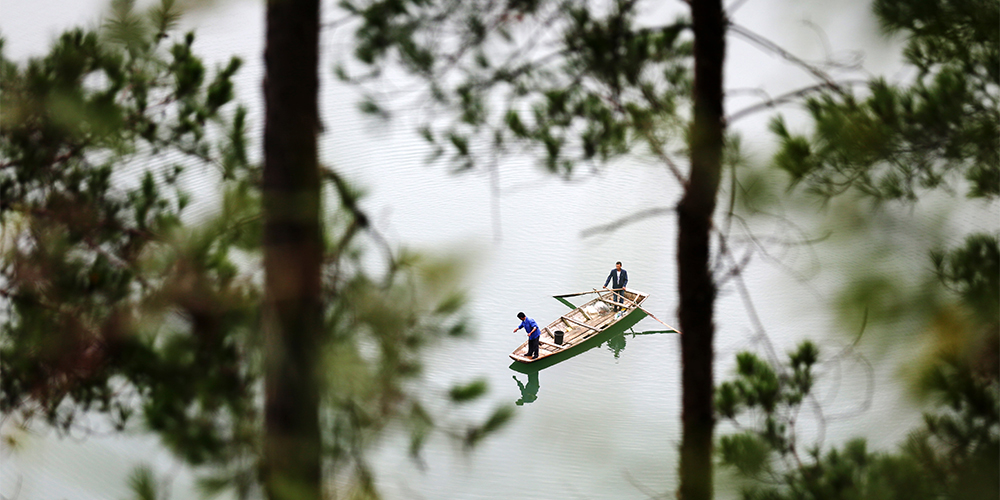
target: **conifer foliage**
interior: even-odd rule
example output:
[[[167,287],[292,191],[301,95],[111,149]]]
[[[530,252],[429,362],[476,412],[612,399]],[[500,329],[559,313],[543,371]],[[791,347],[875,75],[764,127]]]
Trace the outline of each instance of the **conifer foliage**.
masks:
[[[997,233],[974,232],[950,249],[931,252],[927,268],[935,270],[939,285],[924,297],[936,297],[930,331],[935,337],[928,361],[914,364],[921,377],[917,388],[935,404],[924,415],[924,421],[896,450],[872,452],[861,437],[824,451],[820,443],[801,444],[795,429],[810,398],[817,409],[813,368],[822,364],[814,344],[805,342],[783,363],[769,363],[750,353],[738,354],[736,378],[719,385],[716,406],[720,416],[741,431],[719,438],[719,455],[724,465],[755,481],[743,489],[744,499],[994,499],[1000,497],[997,471],[1000,466],[1000,258]],[[812,135],[793,133],[779,116],[771,124],[781,143],[774,164],[790,175],[791,185],[827,199],[846,193],[858,194],[875,205],[894,202],[917,203],[934,190],[960,193],[974,200],[995,223],[995,204],[1000,192],[1000,4],[997,0],[914,1],[904,0],[875,0],[873,10],[886,32],[907,38],[903,54],[915,77],[910,84],[891,84],[882,79],[871,80],[866,94],[856,95],[840,88],[809,99],[804,104],[812,119]]]
[[[870,451],[864,438],[855,438],[841,446],[823,450],[817,442],[802,442],[796,426],[809,417],[806,405],[815,406],[813,371],[822,362],[816,345],[806,341],[788,355],[788,361],[774,366],[748,351],[737,355],[736,378],[722,383],[717,393],[717,411],[723,420],[734,424],[741,432],[721,436],[717,452],[723,465],[754,481],[743,488],[742,497],[747,500],[864,499],[992,499],[1000,495],[996,474],[1000,461],[1000,400],[997,396],[996,381],[970,370],[969,366],[955,360],[940,360],[928,374],[927,388],[940,406],[924,415],[925,425],[915,431],[894,451]]]
[[[235,416],[253,413],[249,406],[253,370],[246,370],[246,340],[236,335],[250,323],[254,291],[236,278],[237,269],[226,254],[232,246],[246,245],[247,228],[237,225],[238,210],[221,234],[197,233],[184,235],[183,214],[191,199],[179,186],[187,163],[212,165],[226,178],[250,179],[245,150],[245,110],[233,103],[232,77],[241,64],[237,58],[211,72],[192,51],[193,34],[177,38],[170,33],[179,15],[169,1],[147,13],[137,13],[129,1],[118,1],[106,25],[97,31],[73,30],[62,35],[47,56],[20,65],[2,58],[2,131],[0,141],[0,216],[4,227],[0,289],[3,296],[0,411],[42,417],[49,423],[68,432],[80,412],[95,411],[107,413],[123,427],[140,402],[151,428],[169,433],[168,445],[196,464],[221,454],[226,433],[216,425],[218,412]]]
[[[113,427],[149,430],[200,475],[204,494],[232,493],[238,498],[315,498],[323,494],[377,497],[374,474],[363,457],[374,438],[394,420],[413,431],[411,452],[415,457],[436,427],[433,413],[426,410],[407,385],[421,374],[421,352],[435,341],[467,335],[456,265],[388,245],[359,208],[359,194],[337,172],[320,164],[314,151],[306,161],[278,157],[270,176],[253,159],[246,110],[235,102],[233,78],[240,66],[238,58],[212,70],[194,53],[195,36],[173,31],[181,14],[173,0],[164,0],[144,12],[130,0],[116,0],[107,21],[97,30],[76,29],[63,34],[45,56],[18,63],[0,55],[0,410],[7,425],[47,425],[75,437]],[[307,314],[299,314],[284,294],[281,267],[304,261],[289,244],[297,228],[308,226],[312,265]],[[454,422],[447,428],[472,446],[510,420],[510,408],[498,408],[482,423]],[[214,197],[195,216],[186,212],[193,201],[187,191],[197,181],[213,186]],[[149,497],[160,484],[149,469],[139,468],[130,483],[138,496]],[[281,92],[315,102],[318,89],[293,79]],[[386,259],[381,272],[368,272],[363,250],[373,247]],[[262,278],[266,260],[278,258],[277,287],[268,289]],[[306,117],[306,131],[297,136],[314,142],[320,130],[316,113]],[[286,40],[270,57],[290,62],[298,48]],[[295,31],[301,15],[286,12],[285,34]],[[264,395],[305,395],[308,405]],[[308,328],[289,333],[287,321],[308,321]],[[290,187],[311,192],[306,203]],[[459,402],[467,403],[485,393],[485,387]],[[310,155],[308,151],[284,148],[284,153]],[[294,357],[305,353],[311,369]]]
[[[996,198],[1000,193],[1000,3],[995,0],[962,0],[943,2],[927,0],[876,0],[873,5],[875,14],[887,34],[906,36],[907,42],[903,54],[913,74],[913,84],[892,84],[882,79],[871,80],[866,96],[844,91],[830,92],[808,99],[806,106],[815,124],[811,138],[789,130],[779,117],[771,126],[782,142],[777,164],[808,189],[829,196],[854,188],[877,199],[917,201],[922,190],[953,184],[964,177],[968,186],[961,188],[972,197]]]

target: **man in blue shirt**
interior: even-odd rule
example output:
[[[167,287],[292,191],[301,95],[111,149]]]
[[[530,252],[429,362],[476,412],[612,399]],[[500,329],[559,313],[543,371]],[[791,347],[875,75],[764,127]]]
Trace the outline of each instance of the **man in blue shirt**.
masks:
[[[525,356],[533,359],[537,359],[539,351],[539,347],[540,331],[535,320],[527,317],[523,312],[519,312],[517,317],[522,320],[521,324],[513,330],[516,333],[519,329],[524,328],[528,335],[528,351]]]

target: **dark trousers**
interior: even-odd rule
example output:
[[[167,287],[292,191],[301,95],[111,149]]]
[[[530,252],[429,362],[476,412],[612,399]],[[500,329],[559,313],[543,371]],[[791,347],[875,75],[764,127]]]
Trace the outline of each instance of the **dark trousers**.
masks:
[[[525,357],[530,357],[535,358],[539,355],[539,337],[533,338],[528,338],[528,351]]]
[[[624,304],[624,291],[615,291],[614,294],[613,301],[617,303]],[[616,310],[620,310],[621,308],[616,306]]]

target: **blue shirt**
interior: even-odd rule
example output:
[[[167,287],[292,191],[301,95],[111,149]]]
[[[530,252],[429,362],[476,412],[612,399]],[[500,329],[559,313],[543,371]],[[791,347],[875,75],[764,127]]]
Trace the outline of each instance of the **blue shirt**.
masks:
[[[527,317],[520,323],[519,329],[524,328],[526,332],[531,332],[534,328],[534,332],[529,335],[529,338],[538,338],[540,335],[540,329],[538,329],[537,323],[531,317]]]

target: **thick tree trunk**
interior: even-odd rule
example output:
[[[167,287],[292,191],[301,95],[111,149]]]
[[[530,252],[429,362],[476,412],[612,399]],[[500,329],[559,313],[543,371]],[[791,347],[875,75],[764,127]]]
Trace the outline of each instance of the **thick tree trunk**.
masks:
[[[710,235],[721,171],[724,125],[722,80],[725,51],[725,23],[721,0],[692,0],[695,72],[694,81],[694,118],[690,138],[691,173],[678,212],[679,221],[678,264],[680,300],[679,312],[682,352],[682,416],[683,432],[681,449],[679,498],[683,500],[706,500],[712,498],[712,444],[714,424],[713,338],[714,334],[713,314],[716,289],[710,267]]]
[[[319,0],[269,0],[267,10],[265,99],[266,109],[264,138],[265,160],[263,179],[263,200],[266,288],[264,324],[266,346],[264,463],[262,473],[267,497],[272,500],[318,500],[321,495],[321,442],[319,428],[318,348],[322,325],[320,289],[322,243],[320,222],[320,189],[316,141],[319,124],[317,104],[319,12]]]

